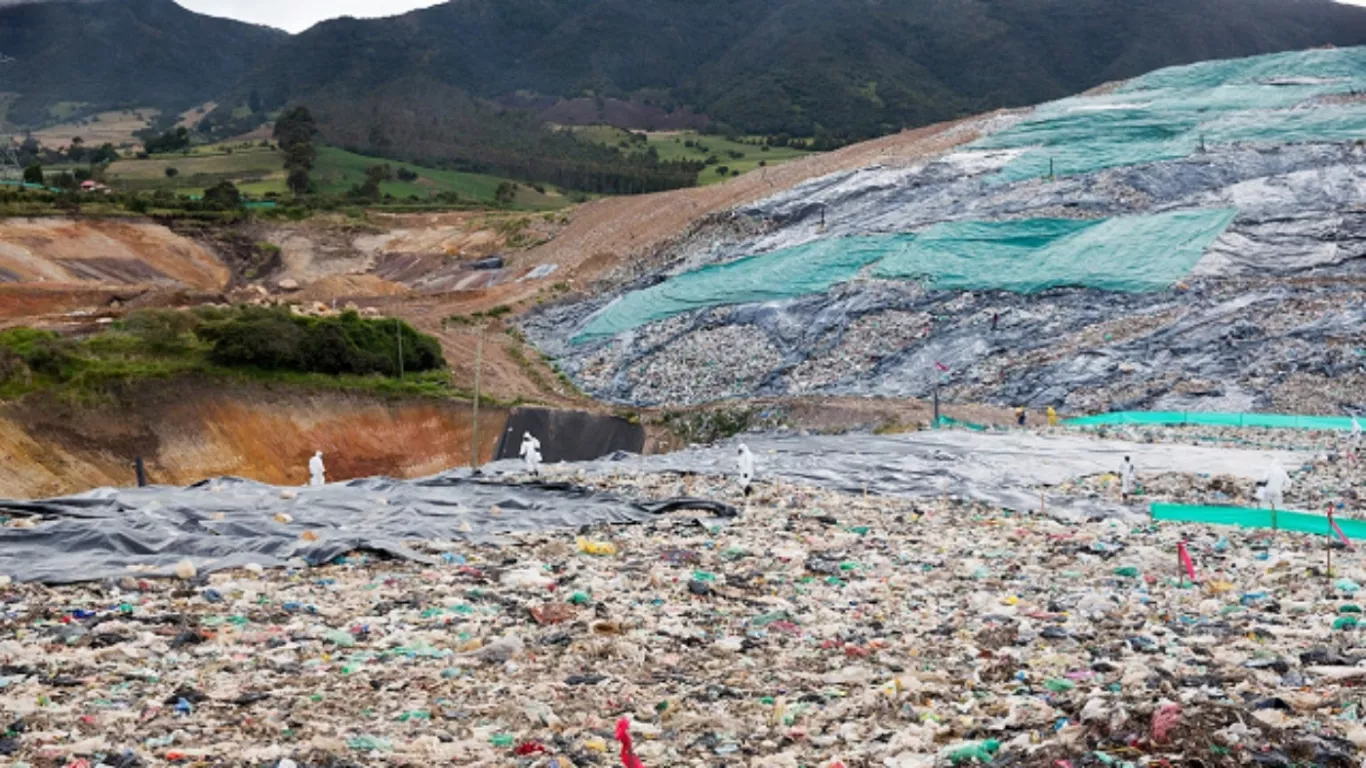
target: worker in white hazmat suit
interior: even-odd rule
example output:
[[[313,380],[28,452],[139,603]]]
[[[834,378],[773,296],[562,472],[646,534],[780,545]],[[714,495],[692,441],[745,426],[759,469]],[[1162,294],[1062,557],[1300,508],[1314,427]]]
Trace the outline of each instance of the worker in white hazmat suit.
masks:
[[[755,471],[754,457],[747,445],[741,444],[738,449],[738,457],[737,462],[740,482],[743,488],[744,495],[747,497],[751,494]]]
[[[1122,501],[1126,502],[1133,493],[1136,485],[1136,469],[1130,457],[1126,456],[1120,471]]]
[[[1265,479],[1260,485],[1258,493],[1261,500],[1272,508],[1278,510],[1284,508],[1284,491],[1290,486],[1290,477],[1278,460],[1273,459]]]
[[[1362,438],[1363,430],[1362,426],[1355,415],[1352,417],[1351,432],[1351,442],[1354,447],[1359,446]]]
[[[539,476],[539,467],[542,460],[540,441],[529,432],[525,432],[519,454],[524,460],[527,470],[532,476]]]
[[[309,468],[310,478],[309,485],[312,487],[320,487],[326,484],[325,475],[325,467],[323,461],[323,453],[318,450],[309,462]]]

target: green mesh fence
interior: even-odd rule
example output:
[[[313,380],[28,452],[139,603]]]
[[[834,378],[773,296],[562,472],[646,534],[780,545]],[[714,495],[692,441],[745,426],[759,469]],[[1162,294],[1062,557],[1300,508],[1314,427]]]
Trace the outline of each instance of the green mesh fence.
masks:
[[[973,431],[985,432],[990,429],[988,426],[968,421],[960,420],[947,416],[941,415],[934,424],[934,428],[961,428]]]
[[[1154,504],[1151,509],[1153,518],[1160,521],[1198,523],[1217,525],[1229,525],[1242,527],[1334,536],[1329,526],[1327,516],[1309,513],[1226,506],[1202,506],[1167,504]],[[1366,539],[1366,521],[1334,518],[1338,526],[1349,539]]]
[[[1337,431],[1346,431],[1352,429],[1352,419],[1348,417],[1336,417],[1266,414],[1199,412],[1137,412],[1131,411],[1101,414],[1067,420],[1064,425],[1074,426],[1152,425],[1157,426],[1195,425],[1204,426]]]
[[[825,291],[835,284],[849,280],[868,264],[883,257],[888,247],[887,238],[851,237],[824,240],[700,269],[671,278],[660,284],[627,294],[597,314],[574,339],[574,343],[613,336],[628,330],[690,311],[718,306],[786,299]],[[910,239],[912,235],[897,235],[893,240]]]
[[[1214,209],[1085,221],[1046,219],[994,222],[950,222],[938,224],[890,251],[874,270],[876,277],[922,279],[940,289],[973,290],[999,289],[1031,293],[1059,286],[1083,286],[1106,290],[1133,292],[1164,289],[1188,274],[1210,244],[1221,235],[1236,215],[1236,210]]]
[[[975,143],[974,148],[1026,150],[996,177],[1008,181],[1047,176],[1051,168],[1056,175],[1084,174],[1107,168],[1143,164],[1186,157],[1206,146],[1245,142],[1287,143],[1352,140],[1366,136],[1366,106],[1359,104],[1323,104],[1319,97],[1366,89],[1366,48],[1359,47],[1278,54],[1163,69],[1138,78],[1111,94],[1067,99],[1042,106],[1025,122]]]

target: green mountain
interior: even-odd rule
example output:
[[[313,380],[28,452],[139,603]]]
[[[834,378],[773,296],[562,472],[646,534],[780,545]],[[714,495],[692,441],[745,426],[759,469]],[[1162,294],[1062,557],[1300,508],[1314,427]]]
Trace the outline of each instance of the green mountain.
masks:
[[[266,55],[290,37],[283,31],[200,15],[186,10],[170,0],[93,0],[86,2],[35,2],[0,5],[0,93],[14,94],[6,116],[10,123],[32,126],[53,121],[53,105],[90,105],[85,111],[114,107],[180,109],[212,99],[232,89]]]
[[[1317,46],[1366,44],[1366,9],[1323,0],[457,0],[390,19],[328,21],[298,35],[197,15],[168,0],[46,0],[0,7],[0,53],[14,61],[0,65],[0,94],[9,92],[8,122],[29,125],[52,121],[54,106],[181,108],[215,99],[221,105],[208,122],[217,137],[240,132],[271,110],[293,103],[311,107],[326,141],[355,151],[457,169],[511,175],[600,192],[639,192],[690,184],[697,169],[578,140],[543,123],[615,121],[631,128],[692,127],[708,122],[714,131],[826,137],[844,142],[996,108],[1042,102],[1167,65]]]
[[[1366,44],[1366,9],[1316,0],[459,0],[395,18],[369,21],[339,20],[321,24],[281,45],[246,81],[274,104],[308,100],[320,91],[362,96],[414,78],[446,84],[478,98],[505,101],[518,92],[562,98],[621,99],[669,109],[687,106],[741,133],[818,133],[857,138],[1000,107],[1038,103],[1167,65],[1317,46]]]

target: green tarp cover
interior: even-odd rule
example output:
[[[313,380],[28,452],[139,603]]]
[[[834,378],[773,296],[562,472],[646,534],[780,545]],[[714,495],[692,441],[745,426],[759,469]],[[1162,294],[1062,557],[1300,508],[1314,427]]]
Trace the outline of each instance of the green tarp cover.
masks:
[[[640,326],[694,310],[719,306],[777,300],[824,292],[834,285],[854,277],[864,266],[886,255],[886,238],[851,237],[828,239],[722,264],[709,266],[671,278],[659,284],[627,294],[598,313],[574,339],[574,343],[613,336]],[[910,239],[911,235],[898,235],[894,239]]]
[[[1142,425],[1190,425],[1232,427],[1276,428],[1333,431],[1346,431],[1352,429],[1352,419],[1348,417],[1305,416],[1297,415],[1200,412],[1134,412],[1130,411],[1101,414],[1067,420],[1065,424],[1071,426]]]
[[[1221,235],[1237,214],[1235,210],[1214,209],[1085,221],[1044,219],[998,222],[950,222],[938,224],[889,253],[875,268],[874,275],[887,278],[924,279],[938,289],[977,290],[997,289],[1021,292],[1034,292],[1060,286],[1082,286],[1106,290],[1133,292],[1164,289],[1187,275],[1211,243]]]
[[[1321,141],[1346,141],[1366,137],[1366,104],[1317,104],[1318,97],[1366,90],[1366,48],[1358,47],[1277,54],[1163,69],[1141,77],[1108,94],[1070,98],[1038,107],[1030,118],[1016,126],[984,138],[972,146],[983,149],[1014,148],[1028,150],[999,173],[997,180],[1010,181],[1047,176],[1051,160],[1056,176],[1083,174],[1113,167],[1136,165],[1188,157],[1202,147],[1244,142],[1299,143]]]
[[[1154,519],[1159,521],[1200,523],[1218,525],[1234,525],[1246,528],[1273,529],[1283,531],[1324,535],[1332,535],[1326,514],[1284,511],[1228,506],[1201,506],[1170,504],[1154,504],[1151,511]],[[1349,539],[1366,539],[1366,521],[1335,518],[1337,525]]]
[[[1133,292],[1164,289],[1187,275],[1209,245],[1222,234],[1237,213],[1229,208],[1092,220],[1037,219],[1001,222],[951,222],[934,225],[922,234],[894,234],[832,238],[695,270],[628,294],[599,311],[573,340],[575,344],[607,337],[687,312],[719,306],[779,300],[823,292],[856,276],[865,266],[878,262],[872,274],[882,278],[923,280],[932,288],[950,290],[1002,290],[1030,292],[1061,286],[1081,286],[1107,290]]]

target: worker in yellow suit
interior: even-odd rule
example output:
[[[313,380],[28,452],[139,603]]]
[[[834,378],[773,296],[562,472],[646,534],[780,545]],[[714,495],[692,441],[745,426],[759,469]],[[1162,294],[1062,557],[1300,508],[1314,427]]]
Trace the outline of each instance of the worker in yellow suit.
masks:
[[[1058,416],[1054,406],[1049,406],[1047,410],[1047,418],[1049,427],[1054,427],[1058,426]]]

